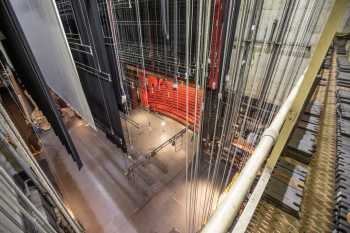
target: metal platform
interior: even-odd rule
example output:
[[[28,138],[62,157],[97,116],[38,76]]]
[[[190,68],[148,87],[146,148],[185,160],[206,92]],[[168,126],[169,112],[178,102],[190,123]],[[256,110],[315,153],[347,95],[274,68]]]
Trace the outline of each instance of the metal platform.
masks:
[[[307,166],[309,167],[309,174],[305,184],[303,197],[299,219],[268,202],[264,200],[260,202],[257,208],[247,231],[252,233],[275,232],[291,232],[295,233],[304,232],[332,232],[334,226],[333,221],[335,178],[334,171],[335,167],[336,133],[336,84],[335,57],[332,63],[332,70],[326,70],[323,74],[324,84],[318,86],[311,100],[324,104],[323,111],[320,118],[320,131],[317,140],[316,150]],[[297,164],[296,160],[290,159],[288,160]]]

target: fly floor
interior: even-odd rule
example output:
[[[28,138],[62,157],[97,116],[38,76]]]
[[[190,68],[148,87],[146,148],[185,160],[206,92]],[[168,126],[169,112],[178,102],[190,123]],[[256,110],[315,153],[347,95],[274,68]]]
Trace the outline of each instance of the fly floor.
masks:
[[[274,175],[278,172],[278,176],[271,179],[272,185],[265,190],[265,199],[260,202],[249,225],[247,232],[257,232],[261,233],[268,232],[331,232],[333,229],[334,189],[335,147],[336,126],[335,122],[336,116],[334,60],[331,69],[323,72],[324,85],[318,85],[314,94],[311,98],[312,103],[322,103],[322,115],[320,113],[318,105],[310,108],[307,119],[305,113],[301,116],[297,129],[304,134],[309,131],[307,137],[301,137],[309,146],[304,143],[303,147],[294,147],[308,152],[309,156],[305,157],[305,153],[298,152],[299,157],[295,157],[295,154],[290,154],[290,148],[284,152],[284,156],[280,157],[280,162],[285,159],[294,164],[307,168],[302,174],[295,171],[289,177],[288,189],[275,179],[285,178],[284,172],[280,174],[278,165],[274,171]],[[309,140],[311,134],[316,134],[313,140]],[[281,196],[281,190],[284,190],[282,194]],[[302,193],[302,199],[299,197]],[[299,123],[304,120],[303,124]]]

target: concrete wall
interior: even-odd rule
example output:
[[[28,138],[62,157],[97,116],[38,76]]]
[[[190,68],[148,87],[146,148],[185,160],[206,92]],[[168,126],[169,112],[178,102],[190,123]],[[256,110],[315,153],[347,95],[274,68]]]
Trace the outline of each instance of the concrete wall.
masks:
[[[341,25],[339,26],[338,31],[338,32],[345,33],[350,33],[350,2],[349,5],[347,9],[347,12]]]
[[[268,93],[268,101],[272,103],[274,99],[281,103],[287,95],[289,87],[293,84],[290,77],[300,77],[309,62],[309,58],[318,42],[321,33],[334,3],[334,0],[325,0],[324,5],[317,5],[323,7],[319,18],[315,27],[310,41],[304,39],[304,35],[307,27],[307,23],[311,13],[316,14],[311,10],[314,4],[321,4],[322,1],[316,0],[301,0],[297,3],[297,9],[291,18],[291,23],[288,29],[288,34],[284,43],[283,55],[281,55],[276,64],[276,71],[273,76],[270,89]],[[258,89],[262,84],[264,73],[266,69],[270,54],[269,52],[261,52],[262,43],[255,45],[253,59],[245,92],[246,96],[252,94],[253,97],[258,98]],[[280,20],[284,4],[287,0],[265,0],[263,8],[262,16],[257,36],[257,40],[262,42],[270,36],[274,20]],[[292,50],[290,45],[301,42],[309,48],[305,54],[304,49]],[[233,65],[235,61],[235,49],[231,61],[230,76],[227,80],[229,85],[232,80],[232,76],[236,67]],[[304,57],[301,59],[297,58]]]

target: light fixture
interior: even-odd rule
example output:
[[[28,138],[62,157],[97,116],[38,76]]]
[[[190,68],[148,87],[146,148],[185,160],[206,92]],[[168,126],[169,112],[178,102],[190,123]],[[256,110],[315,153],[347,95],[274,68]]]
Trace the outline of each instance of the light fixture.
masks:
[[[177,89],[178,87],[178,82],[176,81],[174,82],[172,87],[174,88],[172,89]]]

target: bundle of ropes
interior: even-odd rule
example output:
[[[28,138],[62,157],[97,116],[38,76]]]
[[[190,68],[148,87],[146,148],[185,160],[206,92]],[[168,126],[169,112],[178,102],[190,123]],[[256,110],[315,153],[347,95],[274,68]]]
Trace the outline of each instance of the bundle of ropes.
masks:
[[[146,80],[148,71],[158,72],[173,79],[171,83],[177,83],[180,78],[185,86],[185,117],[183,122],[186,127],[186,184],[187,188],[186,201],[186,233],[198,232],[206,222],[224,194],[234,176],[240,172],[259,140],[263,130],[267,128],[275,115],[306,67],[314,43],[327,17],[321,17],[333,0],[282,0],[278,2],[263,0],[250,0],[246,1],[234,0],[175,0],[171,1],[129,0],[121,1],[107,0],[99,5],[106,8],[110,27],[103,31],[109,33],[116,52],[118,66],[124,81],[124,86],[131,85],[126,73],[128,65],[136,66],[139,74]],[[194,96],[194,110],[199,106],[199,111],[190,111],[190,96]],[[147,82],[141,82],[142,88],[149,89]],[[193,130],[189,129],[191,124],[198,126]],[[197,98],[199,94],[204,98]]]

